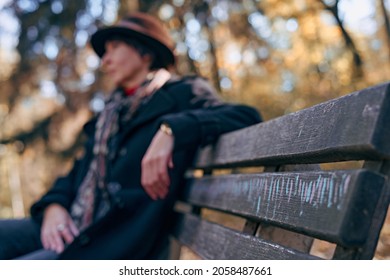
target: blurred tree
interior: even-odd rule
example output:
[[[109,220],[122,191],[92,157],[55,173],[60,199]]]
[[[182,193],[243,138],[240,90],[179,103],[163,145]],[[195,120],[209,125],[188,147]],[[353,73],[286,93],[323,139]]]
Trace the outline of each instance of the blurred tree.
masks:
[[[6,98],[1,101],[0,108],[6,108],[1,120],[0,137],[0,144],[4,152],[3,159],[12,162],[20,162],[11,168],[0,170],[6,178],[15,177],[16,171],[20,174],[20,180],[24,186],[24,192],[26,201],[25,206],[29,204],[50,185],[54,178],[68,168],[68,164],[80,147],[80,134],[83,123],[91,116],[90,102],[95,99],[95,104],[100,104],[94,96],[102,98],[102,94],[96,90],[105,87],[101,80],[95,81],[95,71],[98,66],[98,59],[85,47],[89,36],[101,22],[109,22],[116,18],[116,10],[110,12],[113,1],[106,1],[99,6],[95,1],[31,0],[33,1],[19,0],[10,2],[7,6],[3,7],[3,11],[17,18],[19,23],[18,42],[16,51],[19,55],[19,61],[6,83],[8,84]],[[6,185],[12,190],[16,180],[9,180]],[[18,165],[20,170],[13,168]],[[28,161],[31,165],[24,165]],[[101,75],[96,72],[96,77]]]
[[[340,0],[331,1],[335,3],[331,4],[327,4],[325,3],[330,1],[328,1],[323,0],[319,0],[324,6],[326,10],[329,10],[335,18],[338,25],[341,31],[347,47],[352,52],[353,56],[353,60],[355,67],[355,72],[358,77],[363,74],[362,67],[363,62],[361,57],[357,49],[353,40],[349,34],[349,32],[345,29],[344,24],[340,16],[339,10],[339,6]]]
[[[20,94],[32,94],[30,93],[25,93],[20,89],[27,84],[31,84],[32,88],[38,86],[43,77],[41,72],[35,71],[42,63],[46,69],[47,66],[52,71],[51,75],[56,77],[54,80],[58,86],[62,86],[58,78],[62,76],[64,69],[69,68],[75,76],[75,64],[63,59],[56,60],[57,56],[60,57],[65,55],[75,57],[77,48],[74,38],[76,31],[76,22],[77,16],[81,10],[85,9],[85,1],[63,1],[59,0],[47,1],[41,1],[33,0],[31,1],[15,1],[11,6],[14,10],[20,22],[20,28],[19,41],[17,50],[20,55],[20,61],[16,70],[17,75],[13,75],[13,84],[18,85],[10,99],[10,106],[13,107],[14,101],[18,98]],[[58,55],[60,51],[68,53]]]
[[[386,8],[385,0],[380,0],[380,6],[383,17],[384,22],[385,38],[386,36],[385,40],[387,41],[388,49],[390,50],[390,24],[389,13],[387,9]],[[390,51],[389,52],[389,62],[390,60]]]

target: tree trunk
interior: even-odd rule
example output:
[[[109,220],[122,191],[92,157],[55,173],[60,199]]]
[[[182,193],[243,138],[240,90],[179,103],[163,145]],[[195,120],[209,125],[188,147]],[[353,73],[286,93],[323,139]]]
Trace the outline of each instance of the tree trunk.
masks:
[[[384,0],[380,0],[381,10],[383,15],[384,21],[384,25],[386,33],[386,39],[388,47],[388,50],[390,50],[390,23],[389,16],[386,9]],[[389,59],[390,62],[390,51],[388,51]]]
[[[353,56],[353,60],[355,67],[356,72],[355,72],[358,77],[362,76],[363,72],[362,69],[363,61],[357,49],[353,40],[345,28],[343,23],[338,12],[338,8],[339,0],[336,1],[334,5],[331,6],[327,4],[322,0],[319,0],[323,5],[326,9],[330,11],[336,20],[337,23],[342,33],[345,42],[348,49],[352,52]]]

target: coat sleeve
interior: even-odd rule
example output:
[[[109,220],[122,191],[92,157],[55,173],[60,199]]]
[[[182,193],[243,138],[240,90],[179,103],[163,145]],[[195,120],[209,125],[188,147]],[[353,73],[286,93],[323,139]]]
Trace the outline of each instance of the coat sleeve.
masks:
[[[56,179],[53,185],[42,197],[31,206],[30,211],[31,216],[35,221],[41,222],[43,218],[43,214],[46,207],[51,204],[55,203],[59,204],[68,210],[76,194],[76,182],[82,171],[84,164],[83,165],[84,160],[75,160],[72,168],[68,174],[64,176],[60,177]],[[93,120],[84,125],[84,133],[87,135],[93,135],[93,132],[95,120]],[[85,160],[88,156],[90,148],[87,148],[91,145],[88,141],[85,146],[85,154],[83,158]]]
[[[67,176],[59,177],[54,183],[52,188],[36,202],[31,206],[30,212],[32,217],[37,221],[41,222],[45,208],[49,205],[55,203],[60,205],[67,209],[70,207],[70,204],[74,197],[74,190],[73,186],[74,184],[73,179],[74,181],[75,174],[78,170],[79,165],[79,161],[76,161],[72,169]]]
[[[186,96],[189,100],[188,108],[182,112],[166,115],[161,118],[161,122],[169,124],[173,132],[175,139],[175,149],[179,150],[184,149],[189,146],[204,146],[216,142],[220,135],[228,132],[249,126],[263,121],[258,111],[250,106],[224,103],[216,93],[214,89],[203,79],[198,77],[187,80],[183,85],[177,86],[177,88],[171,90],[178,96]]]

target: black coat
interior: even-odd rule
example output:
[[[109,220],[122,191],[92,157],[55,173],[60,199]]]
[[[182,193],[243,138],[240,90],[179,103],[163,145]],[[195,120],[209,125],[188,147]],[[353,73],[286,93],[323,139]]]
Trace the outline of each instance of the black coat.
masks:
[[[107,182],[119,184],[121,189],[114,197],[115,204],[105,217],[95,223],[80,234],[65,250],[59,257],[65,259],[157,259],[161,251],[167,244],[169,227],[172,217],[172,209],[180,188],[183,183],[183,173],[191,164],[198,147],[215,142],[220,135],[227,132],[260,122],[260,117],[256,110],[247,106],[222,103],[215,93],[202,78],[187,78],[182,80],[170,81],[154,94],[150,101],[139,108],[136,114],[128,124],[120,129],[118,136],[118,149],[117,156],[107,164]],[[172,128],[174,135],[174,150],[173,157],[174,167],[170,172],[171,183],[169,193],[165,199],[154,201],[148,197],[140,183],[141,169],[141,161],[152,139],[162,122],[167,122]],[[66,177],[59,178],[51,189],[37,202],[31,207],[31,214],[34,219],[41,223],[44,209],[51,203],[58,203],[68,210],[87,171],[92,158],[92,150],[94,138],[95,122],[91,121],[85,127],[85,131],[88,137],[84,156],[75,162],[74,167]]]

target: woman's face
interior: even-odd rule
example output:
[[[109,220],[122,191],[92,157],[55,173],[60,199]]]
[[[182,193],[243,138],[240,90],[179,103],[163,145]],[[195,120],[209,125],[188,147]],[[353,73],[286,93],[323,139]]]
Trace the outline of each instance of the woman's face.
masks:
[[[115,86],[121,86],[126,88],[133,87],[143,81],[148,73],[151,60],[150,56],[147,55],[141,56],[137,50],[124,42],[119,40],[106,41],[105,48],[106,50],[102,58],[102,66],[106,74],[109,75],[111,80]]]

